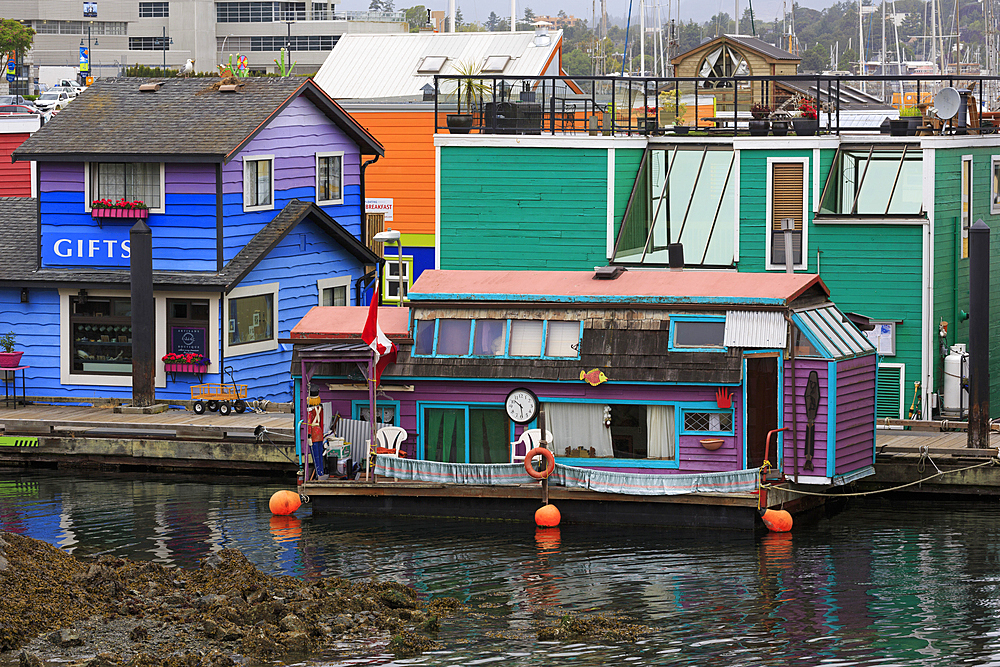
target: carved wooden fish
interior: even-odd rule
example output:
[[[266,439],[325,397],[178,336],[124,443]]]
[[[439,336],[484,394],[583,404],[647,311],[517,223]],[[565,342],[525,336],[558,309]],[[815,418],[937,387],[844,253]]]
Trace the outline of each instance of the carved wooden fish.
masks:
[[[595,387],[609,379],[601,370],[595,368],[588,372],[580,371],[580,380],[586,382]]]

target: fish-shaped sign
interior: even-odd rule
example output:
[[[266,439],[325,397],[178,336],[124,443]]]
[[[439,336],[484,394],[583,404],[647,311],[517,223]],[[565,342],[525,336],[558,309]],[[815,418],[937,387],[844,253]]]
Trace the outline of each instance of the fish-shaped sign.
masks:
[[[603,372],[596,368],[586,372],[580,370],[580,380],[586,382],[595,387],[609,379]]]

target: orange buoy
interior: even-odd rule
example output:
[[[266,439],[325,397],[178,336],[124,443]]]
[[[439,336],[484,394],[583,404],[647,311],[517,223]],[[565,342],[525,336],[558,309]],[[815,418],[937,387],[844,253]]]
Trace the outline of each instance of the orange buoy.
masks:
[[[558,526],[561,519],[561,515],[558,509],[554,505],[548,504],[539,508],[535,513],[535,519],[537,527],[546,528],[553,528]]]
[[[773,532],[781,533],[790,531],[793,524],[793,519],[789,512],[782,510],[761,509],[760,512],[761,517],[766,526]]]
[[[273,515],[289,515],[296,511],[301,505],[301,499],[298,493],[286,490],[281,490],[274,493],[271,497],[269,503],[269,508]]]

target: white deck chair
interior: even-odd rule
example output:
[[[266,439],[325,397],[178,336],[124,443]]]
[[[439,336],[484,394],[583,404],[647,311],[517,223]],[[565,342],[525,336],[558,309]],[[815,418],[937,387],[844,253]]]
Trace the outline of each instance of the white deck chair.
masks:
[[[541,438],[541,429],[529,429],[522,432],[521,436],[515,441],[511,443],[511,463],[522,463],[527,452],[539,445]],[[547,446],[552,450],[552,433],[546,429],[546,438]]]
[[[407,433],[405,429],[395,426],[384,426],[377,431],[375,437],[376,445],[375,454],[389,455],[395,457],[400,457],[402,446],[407,437]],[[369,475],[369,470],[373,459],[371,451],[371,441],[369,438],[366,442],[366,472],[365,476],[367,481]]]

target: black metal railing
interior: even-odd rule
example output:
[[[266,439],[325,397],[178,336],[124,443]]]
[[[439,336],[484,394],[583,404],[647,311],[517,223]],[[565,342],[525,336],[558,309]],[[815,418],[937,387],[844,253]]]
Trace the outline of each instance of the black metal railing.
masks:
[[[435,132],[494,134],[582,134],[618,136],[672,134],[753,135],[752,120],[768,120],[772,132],[787,129],[804,113],[808,117],[807,102],[815,111],[814,131],[823,134],[884,131],[882,119],[896,116],[905,106],[920,109],[917,116],[929,131],[948,133],[993,132],[991,112],[982,117],[980,100],[1000,100],[1000,76],[946,75],[880,75],[876,76],[834,75],[757,76],[721,78],[682,77],[510,76],[480,74],[468,76],[438,75],[434,77]],[[937,119],[928,113],[935,93],[946,86],[962,90],[963,110],[951,119]]]

